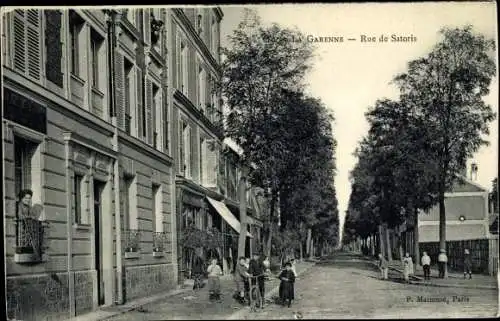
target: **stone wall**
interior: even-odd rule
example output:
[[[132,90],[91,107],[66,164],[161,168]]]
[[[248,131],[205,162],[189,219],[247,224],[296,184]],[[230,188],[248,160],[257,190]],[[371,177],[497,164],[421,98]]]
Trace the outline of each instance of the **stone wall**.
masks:
[[[14,319],[28,321],[34,320],[38,321],[53,320],[60,320],[68,318],[69,312],[68,277],[66,273],[62,274],[57,274],[34,275],[18,277],[7,277],[7,296],[6,300],[7,308],[7,314],[9,319]]]
[[[125,300],[129,301],[137,298],[144,297],[161,292],[172,290],[176,288],[174,277],[174,265],[170,264],[160,264],[158,265],[151,265],[143,266],[127,267],[125,271]]]

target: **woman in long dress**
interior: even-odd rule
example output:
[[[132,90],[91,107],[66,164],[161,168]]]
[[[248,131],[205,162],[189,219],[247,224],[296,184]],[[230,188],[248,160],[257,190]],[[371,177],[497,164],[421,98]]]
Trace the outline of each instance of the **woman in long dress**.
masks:
[[[283,305],[287,304],[288,307],[290,307],[292,302],[294,299],[294,292],[295,274],[292,270],[292,265],[289,261],[285,266],[285,270],[282,271],[279,276],[280,282],[281,280],[279,289],[280,297],[281,304]]]

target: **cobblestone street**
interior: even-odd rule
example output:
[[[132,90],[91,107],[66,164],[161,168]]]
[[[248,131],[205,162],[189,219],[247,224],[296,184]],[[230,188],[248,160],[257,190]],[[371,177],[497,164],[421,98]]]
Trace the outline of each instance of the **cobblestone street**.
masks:
[[[296,302],[289,308],[273,305],[257,313],[247,313],[241,318],[250,319],[286,319],[295,318],[298,311],[306,319],[319,318],[428,318],[457,317],[491,317],[497,315],[497,290],[434,287],[430,286],[410,285],[399,283],[399,276],[392,272],[389,281],[378,280],[378,273],[373,267],[372,263],[356,256],[341,254],[337,258],[318,264],[301,279],[296,282]],[[421,301],[436,301],[442,299],[446,302],[418,302]]]
[[[263,310],[252,312],[246,307],[236,304],[231,296],[233,289],[232,278],[227,278],[222,281],[224,296],[222,303],[209,302],[206,288],[196,293],[190,290],[144,306],[138,309],[114,317],[108,320],[115,321],[185,319],[289,319],[300,318],[299,313],[304,319],[351,318],[423,318],[462,317],[491,317],[497,315],[497,291],[493,289],[478,289],[458,287],[446,287],[426,286],[401,283],[399,274],[392,270],[387,281],[378,280],[378,272],[371,261],[358,255],[339,253],[334,257],[321,261],[311,268],[309,263],[302,263],[299,273],[303,272],[296,282],[296,300],[290,309],[269,303]],[[268,294],[278,283],[275,279],[266,283],[266,289]]]

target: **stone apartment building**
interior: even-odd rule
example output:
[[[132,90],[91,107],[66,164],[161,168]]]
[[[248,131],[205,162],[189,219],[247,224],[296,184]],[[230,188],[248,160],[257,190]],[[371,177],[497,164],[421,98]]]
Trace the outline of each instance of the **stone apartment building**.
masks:
[[[221,96],[214,86],[221,76],[220,61],[220,24],[223,14],[219,8],[199,7],[195,8],[175,9],[169,10],[166,22],[170,52],[173,57],[169,62],[169,75],[172,82],[169,82],[169,96],[172,100],[172,139],[177,143],[172,151],[176,166],[175,171],[177,230],[177,260],[179,271],[179,283],[191,277],[191,262],[194,250],[183,245],[183,234],[189,226],[193,225],[200,230],[215,229],[224,235],[224,246],[215,253],[200,253],[205,257],[215,255],[222,261],[225,273],[229,272],[228,258],[235,257],[230,235],[238,235],[240,231],[238,210],[239,204],[236,194],[239,178],[238,165],[232,161],[235,146],[229,146],[224,141],[224,128]],[[249,200],[253,192],[249,187],[247,195]],[[248,203],[252,214],[252,203]]]
[[[220,78],[219,55],[221,10],[216,7],[178,9],[172,8],[93,10],[66,9],[54,10],[10,10],[2,14],[3,108],[3,188],[7,307],[9,318],[28,320],[64,319],[159,292],[176,288],[186,273],[186,254],[179,241],[183,229],[190,220],[202,229],[214,226],[231,233],[239,233],[238,200],[227,193],[238,185],[237,170],[228,165],[230,149],[224,142],[220,96],[213,89],[213,80]],[[28,217],[18,210],[18,194],[23,189],[33,190],[33,208]],[[253,189],[248,194],[251,227],[249,237],[260,234],[254,229],[260,225]],[[221,256],[231,257],[228,250],[222,249]]]

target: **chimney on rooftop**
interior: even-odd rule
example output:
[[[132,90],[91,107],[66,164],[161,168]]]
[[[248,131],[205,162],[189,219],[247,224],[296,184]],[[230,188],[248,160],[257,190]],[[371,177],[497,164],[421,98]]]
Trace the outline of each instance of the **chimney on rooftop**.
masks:
[[[478,165],[476,163],[472,163],[471,165],[470,172],[470,178],[472,181],[476,181],[477,179]]]

